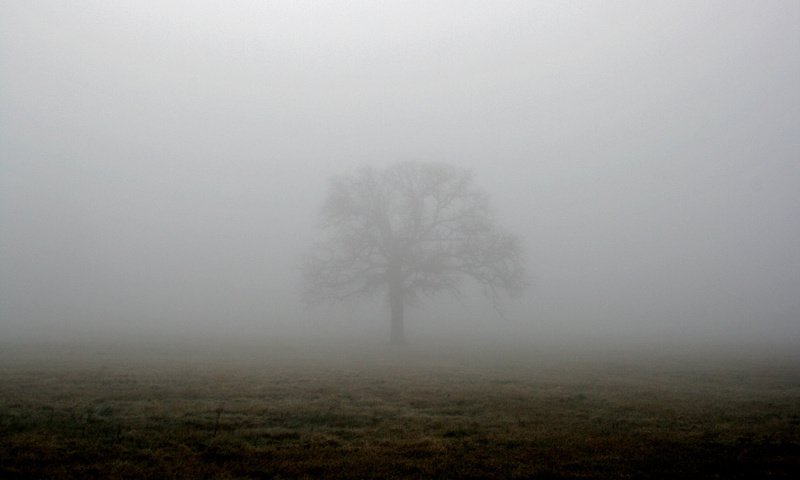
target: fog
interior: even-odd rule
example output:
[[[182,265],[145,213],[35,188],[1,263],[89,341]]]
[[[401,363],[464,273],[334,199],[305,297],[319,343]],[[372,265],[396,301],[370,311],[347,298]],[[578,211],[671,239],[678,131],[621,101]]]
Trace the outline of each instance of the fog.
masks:
[[[332,177],[369,165],[380,168],[404,160],[444,162],[473,170],[475,182],[490,196],[498,223],[521,238],[530,285],[521,297],[502,302],[501,314],[468,287],[461,301],[445,294],[407,311],[406,326],[411,343],[442,337],[476,341],[556,342],[743,343],[800,347],[800,2],[758,2],[204,2],[3,2],[0,12],[0,338],[190,337],[223,338],[368,338],[381,343],[390,330],[387,308],[382,299],[311,307],[300,301],[300,264],[319,234],[318,215]]]

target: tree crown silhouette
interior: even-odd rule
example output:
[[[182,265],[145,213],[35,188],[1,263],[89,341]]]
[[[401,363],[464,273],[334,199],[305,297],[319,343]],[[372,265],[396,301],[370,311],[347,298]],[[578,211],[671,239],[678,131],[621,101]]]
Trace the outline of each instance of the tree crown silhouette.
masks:
[[[309,303],[355,298],[386,292],[391,312],[392,342],[403,343],[403,306],[445,291],[458,295],[464,279],[473,279],[494,302],[500,293],[518,294],[525,285],[520,246],[517,238],[496,228],[487,195],[475,187],[469,170],[438,163],[402,162],[381,170],[369,167],[363,168],[353,174],[332,178],[330,191],[321,211],[322,227],[326,234],[306,261],[304,275],[304,297]]]

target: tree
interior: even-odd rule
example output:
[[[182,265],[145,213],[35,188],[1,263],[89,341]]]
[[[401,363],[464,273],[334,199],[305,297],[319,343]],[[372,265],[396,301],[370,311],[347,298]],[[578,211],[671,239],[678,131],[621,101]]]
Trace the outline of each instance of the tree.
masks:
[[[464,169],[437,163],[402,162],[381,170],[366,167],[353,174],[332,179],[330,191],[321,211],[322,227],[327,234],[307,259],[304,269],[304,299],[313,305],[330,300],[344,300],[385,292],[391,314],[391,343],[405,343],[403,325],[404,307],[424,297],[447,291],[458,295],[464,279],[471,277],[496,304],[500,291],[512,294],[520,292],[525,284],[519,243],[515,237],[499,230],[495,225],[486,194],[474,186],[470,172]]]

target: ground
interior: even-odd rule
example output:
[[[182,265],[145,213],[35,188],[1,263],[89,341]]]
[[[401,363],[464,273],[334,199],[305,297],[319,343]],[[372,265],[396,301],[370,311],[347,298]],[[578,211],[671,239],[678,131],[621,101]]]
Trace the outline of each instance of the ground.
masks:
[[[703,354],[650,355],[646,350],[629,354],[541,351],[533,349],[394,347],[377,344],[322,347],[308,344],[221,345],[211,341],[191,344],[111,343],[4,343],[0,352],[0,478],[269,478],[326,477],[386,478],[399,477],[497,478],[796,478],[800,470],[800,364],[787,355]]]

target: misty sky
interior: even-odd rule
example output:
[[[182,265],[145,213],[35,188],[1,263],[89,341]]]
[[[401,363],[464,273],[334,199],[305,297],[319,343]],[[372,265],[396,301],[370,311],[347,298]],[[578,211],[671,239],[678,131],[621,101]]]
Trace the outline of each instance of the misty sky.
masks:
[[[329,177],[365,165],[385,165],[401,160],[442,161],[470,168],[491,197],[500,224],[522,236],[533,285],[521,299],[508,301],[500,318],[487,302],[469,296],[462,304],[447,296],[408,313],[408,337],[439,331],[536,338],[566,334],[589,338],[756,338],[800,343],[800,1],[544,2],[202,2],[3,2],[0,6],[0,336],[145,333],[258,334],[388,331],[388,317],[381,302],[318,309],[299,303],[299,264],[313,240]]]

